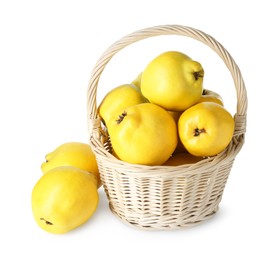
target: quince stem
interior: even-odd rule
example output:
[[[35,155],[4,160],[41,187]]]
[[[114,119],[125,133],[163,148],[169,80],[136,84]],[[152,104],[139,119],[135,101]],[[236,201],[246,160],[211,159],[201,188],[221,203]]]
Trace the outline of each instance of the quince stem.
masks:
[[[40,220],[46,221],[44,222],[48,225],[52,225],[54,224],[48,221],[43,218],[40,218]]]
[[[125,117],[126,115],[127,117],[127,113],[125,110],[120,116],[119,114],[119,118],[116,120],[117,124],[120,124],[123,120]]]
[[[202,78],[204,73],[202,72],[204,71],[197,71],[199,72],[194,72],[193,74],[195,78],[195,80],[197,80],[201,77]]]
[[[194,136],[198,136],[202,133],[206,133],[206,131],[203,127],[203,129],[199,129],[198,128],[194,129],[194,133],[193,131]]]

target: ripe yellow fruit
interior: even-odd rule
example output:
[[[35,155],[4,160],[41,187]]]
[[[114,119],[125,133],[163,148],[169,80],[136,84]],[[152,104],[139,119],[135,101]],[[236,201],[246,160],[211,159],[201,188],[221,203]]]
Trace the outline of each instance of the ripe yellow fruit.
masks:
[[[41,168],[44,174],[45,173],[54,168],[61,166],[73,166],[93,174],[97,177],[98,183],[98,187],[102,186],[101,185],[100,175],[98,169],[96,158],[89,144],[78,142],[68,142],[59,146],[52,152],[46,155],[46,161],[42,163]]]
[[[172,155],[163,165],[166,166],[177,166],[185,164],[192,164],[200,161],[204,158],[200,157],[194,156],[188,153],[184,152],[185,153],[177,153]]]
[[[166,161],[171,155],[175,149],[178,141],[177,131],[177,127],[175,122],[171,115],[164,109],[152,103],[144,103],[129,107],[123,111],[118,118],[110,121],[108,125],[108,130],[110,137],[112,146],[115,153],[119,159],[130,163],[148,165],[160,165]]]
[[[131,85],[132,84],[139,88],[140,90],[141,86],[141,80],[142,72],[132,81]]]
[[[51,233],[60,234],[65,233],[79,226],[88,220],[96,210],[99,200],[97,188],[97,181],[95,175],[71,166],[60,166],[49,171],[41,177],[35,185],[32,192],[32,209],[34,217],[38,225],[43,229]]]
[[[161,54],[151,61],[143,71],[141,79],[141,90],[143,95],[152,103],[159,105],[167,110],[178,111],[183,111],[198,102],[202,94],[202,88],[204,72],[202,65],[181,52],[174,51],[170,51]]]
[[[142,103],[147,102],[147,101],[143,96],[139,88],[132,84],[124,84],[109,91],[102,101],[98,108],[99,113],[101,117],[107,125],[107,123],[111,118],[112,117],[118,116],[123,110],[130,106]]]
[[[188,152],[196,156],[213,156],[219,153],[225,149],[228,145],[233,137],[234,129],[234,120],[230,113],[222,106],[216,103],[212,102],[203,102],[195,105],[185,111],[180,117],[178,123],[178,130],[180,139],[183,144]]]
[[[217,93],[211,90],[204,89],[202,95],[200,99],[197,103],[206,102],[214,102],[223,106],[224,106],[223,100],[221,96]]]

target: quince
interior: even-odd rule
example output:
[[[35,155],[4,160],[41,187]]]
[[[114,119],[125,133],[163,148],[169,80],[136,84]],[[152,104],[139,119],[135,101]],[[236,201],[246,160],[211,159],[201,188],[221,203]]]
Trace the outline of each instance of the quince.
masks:
[[[234,130],[234,120],[230,113],[222,106],[214,102],[203,102],[195,105],[183,112],[179,119],[178,124],[178,130],[180,139],[183,144],[188,152],[195,156],[213,156],[223,151],[227,147],[231,140],[233,136]]]
[[[68,142],[58,146],[55,150],[50,153],[46,155],[46,161],[42,163],[41,168],[44,174],[45,173],[54,168],[61,166],[73,166],[93,174],[97,177],[98,183],[99,188],[101,184],[100,176],[97,164],[96,158],[89,144],[77,142]]]
[[[130,163],[148,165],[161,165],[171,156],[177,145],[178,140],[176,123],[173,118],[166,110],[152,103],[143,103],[126,108],[118,117],[111,120],[107,126],[112,146],[115,153],[119,159]]]
[[[217,93],[211,90],[205,89],[204,89],[201,97],[199,101],[198,102],[198,103],[205,102],[214,102],[223,106],[224,106],[223,100],[221,96]]]
[[[201,97],[203,88],[203,81],[204,71],[200,63],[191,59],[190,57],[180,52],[174,51],[170,51],[161,54],[151,61],[143,71],[141,79],[141,90],[143,95],[152,103],[159,105],[167,110],[176,111],[183,111],[185,110],[199,101]]]
[[[56,234],[60,234],[68,232],[86,222],[93,214],[96,210],[99,200],[97,189],[97,179],[94,175],[80,169],[70,166],[60,166],[49,171],[41,177],[35,185],[32,192],[32,209],[34,217],[37,223],[43,230]]]
[[[118,116],[124,109],[130,106],[142,103],[147,102],[147,101],[143,96],[139,88],[132,84],[125,84],[115,88],[108,92],[106,96],[103,99],[101,103],[98,108],[99,114],[104,121],[106,125],[112,117]]]
[[[141,86],[141,82],[142,72],[132,81],[131,85],[132,84],[139,88],[140,90]]]
[[[177,153],[172,155],[163,165],[166,166],[177,166],[185,164],[192,164],[200,161],[204,158],[200,157],[194,156],[189,153],[185,152],[181,153]]]

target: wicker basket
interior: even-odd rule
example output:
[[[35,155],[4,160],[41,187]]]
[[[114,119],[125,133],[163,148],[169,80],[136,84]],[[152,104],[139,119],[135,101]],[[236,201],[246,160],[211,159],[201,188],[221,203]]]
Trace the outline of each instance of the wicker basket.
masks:
[[[246,124],[247,98],[245,86],[239,69],[230,55],[219,42],[210,36],[198,30],[189,27],[177,25],[165,25],[143,29],[130,34],[117,41],[103,53],[93,70],[88,88],[88,122],[91,146],[96,156],[104,189],[108,199],[111,211],[126,223],[141,229],[155,229],[159,230],[174,229],[194,225],[214,215],[221,200],[225,185],[235,158],[244,143]],[[234,116],[235,122],[235,130],[233,139],[227,149],[216,156],[205,159],[195,164],[176,166],[150,166],[130,164],[116,159],[110,152],[110,144],[107,132],[102,124],[97,112],[96,95],[99,79],[106,65],[115,54],[125,47],[137,41],[159,35],[180,35],[190,37],[203,43],[211,48],[220,56],[231,73],[237,94],[237,111]]]

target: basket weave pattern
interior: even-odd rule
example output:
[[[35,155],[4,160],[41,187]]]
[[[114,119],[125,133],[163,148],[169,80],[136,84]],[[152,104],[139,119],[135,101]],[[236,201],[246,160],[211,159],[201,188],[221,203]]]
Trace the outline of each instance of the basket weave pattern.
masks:
[[[178,25],[166,25],[148,28],[137,31],[124,37],[109,47],[100,58],[93,69],[88,88],[88,123],[91,146],[96,156],[102,181],[109,203],[111,211],[126,223],[141,229],[172,229],[194,225],[210,217],[216,213],[233,163],[244,142],[246,126],[247,96],[245,86],[239,69],[231,56],[220,43],[210,36],[198,30],[189,27]],[[96,97],[99,79],[106,65],[117,52],[129,45],[140,40],[159,35],[180,35],[192,38],[200,41],[215,51],[221,58],[231,73],[237,94],[237,110],[234,116],[235,122],[235,131],[232,141],[224,151],[216,156],[205,159],[195,164],[176,166],[150,166],[130,164],[116,159],[110,152],[111,148],[107,131],[101,123],[97,110]]]

